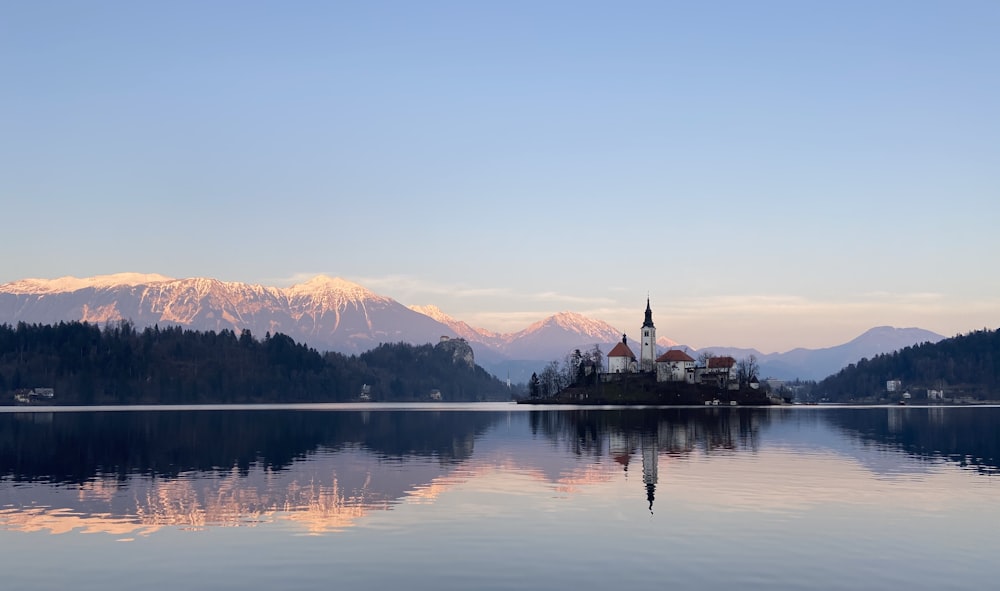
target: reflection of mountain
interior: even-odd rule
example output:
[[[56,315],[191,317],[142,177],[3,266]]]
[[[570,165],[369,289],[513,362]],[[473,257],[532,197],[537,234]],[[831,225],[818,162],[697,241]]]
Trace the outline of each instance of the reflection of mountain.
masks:
[[[124,534],[151,531],[163,526],[250,525],[279,519],[298,523],[310,532],[342,529],[373,510],[385,509],[447,475],[472,454],[475,440],[503,415],[457,411],[439,412],[327,412],[270,410],[205,411],[0,413],[0,507],[0,524],[11,530],[63,532],[76,529]]]
[[[699,499],[707,476],[728,485],[713,492],[727,503],[754,508],[776,457],[799,473],[799,480],[774,498],[762,499],[772,505],[817,498],[820,488],[834,501],[852,489],[823,481],[829,469],[847,465],[869,476],[930,474],[947,458],[977,467],[981,472],[995,472],[998,443],[995,430],[1000,408],[883,408],[847,409],[791,407],[782,409],[703,408],[464,411],[400,411],[224,410],[24,413],[0,413],[0,528],[21,531],[99,531],[124,535],[147,533],[165,526],[192,528],[280,523],[307,532],[337,531],[355,525],[363,518],[405,503],[420,503],[460,486],[492,494],[536,485],[563,496],[600,486],[619,487],[622,505],[663,509],[678,501],[678,475],[701,472],[700,480],[687,480],[687,494]],[[735,483],[718,474],[727,471],[741,474]]]

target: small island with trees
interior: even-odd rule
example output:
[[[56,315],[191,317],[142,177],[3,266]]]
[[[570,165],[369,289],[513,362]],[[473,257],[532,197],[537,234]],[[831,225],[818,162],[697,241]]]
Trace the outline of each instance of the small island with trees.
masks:
[[[597,345],[585,352],[577,349],[566,358],[561,368],[558,362],[549,363],[540,376],[533,373],[528,385],[528,397],[518,402],[529,404],[574,404],[697,405],[758,405],[781,404],[784,400],[770,395],[758,378],[759,365],[752,355],[740,361],[728,356],[715,356],[705,353],[697,361],[681,349],[671,349],[656,357],[656,339],[650,304],[648,298],[644,322],[641,328],[640,354],[638,358],[629,346],[627,335],[608,352],[606,366],[603,353]]]

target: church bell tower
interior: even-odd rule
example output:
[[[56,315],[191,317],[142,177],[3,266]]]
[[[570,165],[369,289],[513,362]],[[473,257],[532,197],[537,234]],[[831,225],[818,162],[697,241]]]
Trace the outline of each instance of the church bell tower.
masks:
[[[655,328],[652,319],[652,313],[649,298],[647,298],[647,307],[645,311],[645,316],[641,331],[642,335],[641,340],[640,367],[642,372],[650,372],[655,370],[656,346],[656,341]]]

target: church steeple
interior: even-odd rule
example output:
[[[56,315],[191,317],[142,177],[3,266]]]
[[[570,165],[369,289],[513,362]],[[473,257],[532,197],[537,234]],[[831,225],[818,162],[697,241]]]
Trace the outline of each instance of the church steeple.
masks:
[[[655,370],[656,348],[656,340],[655,329],[652,318],[652,313],[649,299],[647,296],[647,306],[645,312],[644,322],[641,328],[642,338],[640,357],[640,367],[642,372],[651,372]]]

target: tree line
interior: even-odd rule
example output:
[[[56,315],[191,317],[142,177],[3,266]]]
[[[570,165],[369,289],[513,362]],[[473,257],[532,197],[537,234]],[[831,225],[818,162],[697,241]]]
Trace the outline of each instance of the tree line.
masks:
[[[832,401],[842,401],[865,398],[885,398],[887,394],[887,382],[898,380],[902,388],[916,397],[926,396],[928,390],[941,391],[946,398],[995,399],[1000,392],[1000,331],[983,329],[933,343],[928,342],[908,347],[892,353],[884,354],[852,364],[817,384],[814,392]]]
[[[568,387],[582,387],[596,384],[600,374],[604,371],[603,359],[604,355],[597,343],[592,348],[586,351],[575,349],[564,357],[562,361],[555,360],[551,361],[545,366],[540,374],[532,373],[528,383],[528,393],[531,398],[544,398],[553,396]]]
[[[248,331],[194,331],[175,326],[163,328],[154,325],[139,332],[129,320],[103,326],[81,322],[62,322],[52,325],[32,324],[0,325],[0,390],[4,402],[11,403],[15,394],[36,388],[53,388],[53,404],[178,404],[282,402],[339,402],[357,400],[363,386],[368,385],[373,401],[427,401],[432,390],[439,390],[446,401],[507,400],[511,396],[504,384],[480,367],[455,362],[452,350],[438,345],[383,344],[363,354],[349,356],[333,352],[321,353],[280,333],[268,333],[260,340]]]

